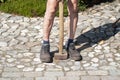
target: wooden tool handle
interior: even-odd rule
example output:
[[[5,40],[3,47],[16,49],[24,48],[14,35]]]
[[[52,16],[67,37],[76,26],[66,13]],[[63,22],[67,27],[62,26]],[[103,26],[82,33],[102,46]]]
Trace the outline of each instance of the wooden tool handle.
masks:
[[[59,5],[59,54],[62,54],[63,52],[63,48],[64,34],[64,18],[63,14],[64,2],[63,0],[60,0]]]

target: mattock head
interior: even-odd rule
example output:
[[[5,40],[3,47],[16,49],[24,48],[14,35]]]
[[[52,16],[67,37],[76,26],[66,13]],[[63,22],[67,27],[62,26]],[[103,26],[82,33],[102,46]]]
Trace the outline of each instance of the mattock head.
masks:
[[[63,49],[63,53],[55,53],[54,56],[53,60],[55,63],[60,61],[61,60],[67,60],[68,59],[68,55],[66,51],[64,50]]]

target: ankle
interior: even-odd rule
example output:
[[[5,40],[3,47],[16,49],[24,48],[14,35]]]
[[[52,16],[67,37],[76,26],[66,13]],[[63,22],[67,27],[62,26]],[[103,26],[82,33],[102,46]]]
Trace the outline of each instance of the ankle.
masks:
[[[69,43],[73,43],[73,39],[68,39],[68,43],[71,44]]]
[[[67,44],[69,48],[70,43],[73,43],[73,39],[68,39],[68,43]]]
[[[73,39],[68,39],[68,40],[65,45],[67,50],[68,50],[69,47],[72,42],[73,44]]]
[[[47,41],[48,40],[43,40],[43,44],[48,44],[49,46],[49,40]]]

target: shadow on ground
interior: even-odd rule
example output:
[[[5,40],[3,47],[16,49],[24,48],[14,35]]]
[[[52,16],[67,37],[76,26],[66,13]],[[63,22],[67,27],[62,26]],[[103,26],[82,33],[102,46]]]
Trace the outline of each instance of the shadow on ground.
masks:
[[[77,45],[79,45],[84,44],[79,48],[78,49],[79,53],[80,51],[85,49],[88,48],[95,44],[97,44],[101,41],[104,40],[104,41],[109,39],[111,37],[118,33],[120,30],[120,17],[116,22],[112,23],[108,23],[104,25],[100,26],[96,28],[94,28],[90,30],[89,31],[82,34],[76,38],[75,43]],[[92,45],[90,44],[92,43]]]
[[[87,6],[87,7],[91,7],[95,5],[107,2],[112,2],[116,0],[83,0],[84,2]]]
[[[79,51],[80,53],[80,51],[90,47],[93,47],[91,46],[98,43],[103,40],[104,40],[104,41],[109,39],[111,37],[118,33],[120,30],[120,17],[117,21],[116,19],[116,22],[112,23],[108,23],[104,25],[100,26],[96,28],[94,28],[82,34],[75,39],[75,45],[81,46],[80,47],[76,49]],[[58,50],[51,52],[51,57],[52,55],[51,62],[53,61],[54,53],[58,53]],[[82,47],[81,45],[82,43]],[[92,42],[92,45],[91,44]]]

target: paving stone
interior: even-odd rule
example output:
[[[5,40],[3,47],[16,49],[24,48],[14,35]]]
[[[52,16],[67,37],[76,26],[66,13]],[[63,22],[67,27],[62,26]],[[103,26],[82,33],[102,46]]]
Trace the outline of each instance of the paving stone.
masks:
[[[117,70],[110,69],[112,70],[109,70],[109,74],[115,76],[120,76],[120,70],[115,69]]]
[[[0,68],[0,74],[0,76],[3,70],[1,70],[3,68]]]
[[[90,61],[97,62],[100,60],[98,58],[94,58]]]
[[[79,65],[75,65],[70,68],[74,71],[80,70],[81,66]]]
[[[5,55],[6,58],[12,58],[12,56],[10,55]]]
[[[0,33],[5,33],[7,29],[2,27],[0,30]]]
[[[40,52],[40,48],[42,47],[39,46],[35,46],[31,48],[31,52]]]
[[[24,77],[42,77],[43,76],[42,72],[24,72]]]
[[[100,69],[105,70],[115,70],[118,69],[114,66],[101,66]]]
[[[33,71],[34,70],[34,66],[30,63],[26,63],[22,65],[27,66],[23,68],[23,71]],[[21,64],[22,64],[22,63],[21,62]]]
[[[90,52],[89,51],[88,56],[92,58],[93,56],[94,58],[94,52]]]
[[[110,46],[114,48],[117,48],[120,44],[118,43],[111,43]]]
[[[109,65],[112,66],[116,66],[117,65],[116,62],[110,62]]]
[[[2,43],[0,40],[0,47],[7,47],[7,42],[2,41]]]
[[[99,76],[81,76],[81,80],[101,80]]]
[[[14,62],[16,59],[12,58],[8,58],[6,61],[10,63]]]
[[[50,71],[48,72],[47,70],[45,73],[44,71],[44,76],[48,77],[47,76],[49,77],[50,76],[64,76],[65,75],[63,71],[56,71],[52,72]]]
[[[23,71],[28,72],[29,70],[29,72],[34,70],[34,68],[32,67],[25,67],[23,70]]]
[[[27,17],[25,17],[23,18],[24,22],[29,22],[31,20]]]
[[[110,62],[115,61],[111,58],[106,59]]]
[[[39,45],[40,45],[40,41],[36,41],[38,42],[26,42],[25,45],[29,48]]]
[[[22,65],[17,65],[17,68],[24,68],[26,66]]]
[[[34,78],[12,78],[12,80],[34,80]]]
[[[11,27],[12,29],[16,30],[19,26],[19,24],[15,23],[9,23],[11,22],[7,23],[7,25]]]
[[[18,38],[17,36],[17,40],[18,40],[22,42],[28,42],[28,38],[27,37],[23,37],[19,36]]]
[[[109,58],[113,58],[113,54],[109,53],[108,53],[104,55],[106,56],[104,57]]]
[[[28,57],[29,57],[33,56],[34,58],[34,53],[27,52],[29,53],[23,53],[23,56]]]
[[[27,63],[32,61],[31,60],[30,58],[25,58],[27,59],[24,58],[20,60],[22,61],[21,62]]]
[[[101,60],[105,59],[105,55],[100,55],[97,57]]]
[[[58,77],[58,80],[80,80],[80,77],[79,76],[73,77],[75,76],[71,77]]]
[[[10,35],[8,32],[5,32],[1,34],[3,35],[1,36],[6,37]]]
[[[36,62],[40,62],[40,58],[34,58],[33,60]]]
[[[102,70],[98,70],[96,71],[88,71],[88,74],[91,75],[108,75],[108,71]]]
[[[5,67],[4,70],[4,72],[19,72],[20,70],[18,68],[14,67]]]
[[[9,78],[8,77],[10,78],[17,77],[23,77],[23,73],[21,72],[4,72],[2,73],[2,77],[3,77],[7,78],[5,77]]]
[[[118,53],[114,54],[115,56],[120,57],[120,54]]]
[[[83,67],[87,67],[90,66],[90,63],[85,63],[87,64],[83,64]]]
[[[57,77],[36,77],[36,79],[34,80],[57,80]]]
[[[15,46],[12,47],[17,50],[19,52],[26,52],[27,50],[25,45],[21,44],[18,44]]]
[[[70,71],[70,68],[68,67],[64,67],[64,71]]]
[[[36,71],[44,71],[46,69],[43,67],[44,68],[40,67],[42,68],[39,67],[34,70]]]
[[[95,52],[100,53],[102,51],[100,50],[94,50]],[[108,51],[107,49],[106,54]]]
[[[98,64],[93,63],[91,66],[96,67],[98,67],[100,65]]]
[[[51,68],[53,69],[49,68],[45,70],[48,71],[62,71],[64,69],[60,68]]]
[[[5,66],[8,67],[15,67],[17,65],[13,63],[6,63]]]
[[[115,60],[119,61],[120,59],[120,57],[116,57]]]
[[[9,46],[13,46],[18,44],[19,41],[15,39],[12,39],[9,44]]]
[[[76,76],[87,75],[86,71],[68,71],[70,72],[66,72],[66,76]]]
[[[23,54],[21,53],[19,53],[15,56],[19,59],[23,57]]]
[[[119,80],[120,78],[120,76],[103,76],[102,75],[101,80]]]
[[[13,79],[7,78],[0,78],[0,80],[11,80]]]

